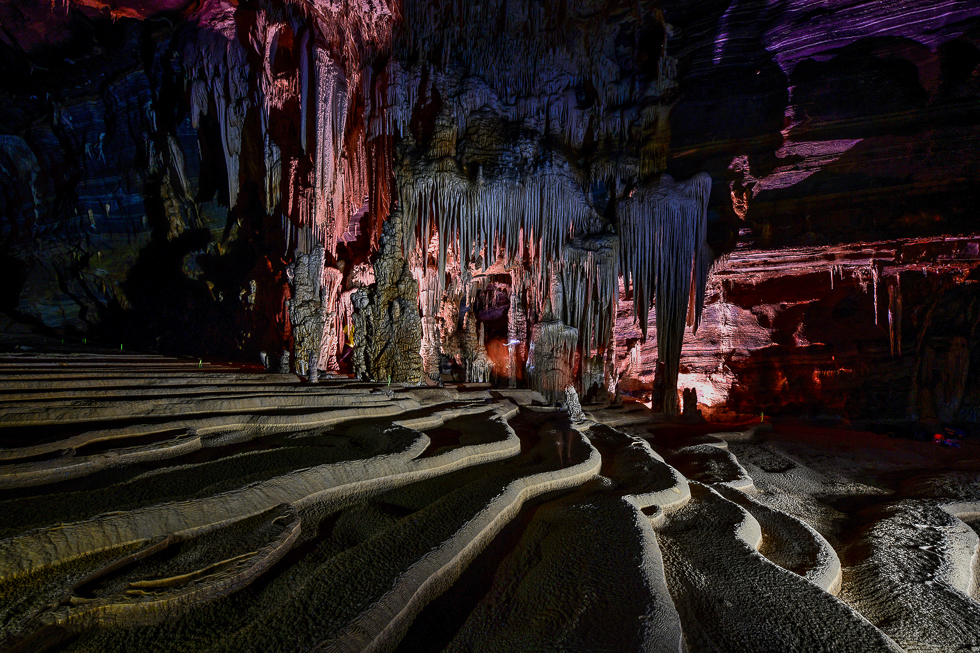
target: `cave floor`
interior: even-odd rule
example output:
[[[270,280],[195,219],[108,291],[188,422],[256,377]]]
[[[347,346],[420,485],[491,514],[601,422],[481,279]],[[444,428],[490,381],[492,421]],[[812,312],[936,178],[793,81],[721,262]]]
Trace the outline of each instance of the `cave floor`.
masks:
[[[980,648],[978,536],[980,525],[980,443],[965,437],[957,448],[850,429],[824,428],[793,420],[733,427],[666,420],[637,405],[586,408],[587,421],[575,424],[532,392],[497,390],[484,386],[429,388],[328,379],[321,383],[196,360],[27,341],[0,352],[0,650],[17,651],[635,651],[947,651]]]

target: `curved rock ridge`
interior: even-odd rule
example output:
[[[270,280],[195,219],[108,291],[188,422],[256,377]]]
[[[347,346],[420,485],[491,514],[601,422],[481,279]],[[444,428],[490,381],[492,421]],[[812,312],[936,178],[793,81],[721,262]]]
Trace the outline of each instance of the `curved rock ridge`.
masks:
[[[300,534],[301,521],[295,510],[288,506],[279,506],[260,515],[273,525],[278,524],[280,532],[257,549],[211,563],[201,568],[167,577],[142,580],[127,580],[123,591],[88,598],[72,597],[67,605],[42,613],[37,621],[45,627],[57,626],[77,632],[101,625],[155,623],[180,614],[185,606],[225,596],[250,583],[276,563],[290,550]],[[101,570],[72,587],[75,594],[87,584],[100,579]],[[144,549],[120,561],[125,562],[159,552]],[[178,545],[180,538],[168,535],[161,550]],[[115,564],[105,568],[106,574],[114,571]],[[251,524],[252,528],[260,530],[261,526]]]
[[[905,474],[898,486],[884,487],[841,445],[789,440],[768,426],[713,434],[709,425],[653,414],[640,406],[586,407],[586,420],[573,424],[564,409],[539,405],[540,398],[465,386],[430,387],[334,381],[313,385],[289,376],[257,374],[147,357],[158,370],[147,376],[137,356],[74,359],[71,390],[60,390],[62,360],[35,354],[17,363],[53,371],[29,385],[6,379],[0,411],[91,401],[83,421],[0,428],[7,454],[5,479],[31,474],[29,486],[0,486],[0,650],[19,651],[495,651],[499,650],[680,651],[810,650],[817,651],[946,651],[977,646],[980,605],[977,601],[980,491],[968,442],[961,470]],[[243,411],[196,420],[213,429],[203,434],[182,415],[150,425],[137,397],[173,398],[177,406],[203,400]],[[281,393],[286,402],[257,416],[241,397],[271,401]],[[114,365],[113,385],[105,386],[97,371]],[[177,443],[194,443],[189,449],[158,454]],[[311,399],[307,412],[293,412],[303,397]],[[71,466],[86,464],[89,472],[72,477]]]
[[[850,607],[812,584],[770,562],[757,552],[762,540],[762,528],[751,515],[707,486],[695,483],[692,487],[692,501],[657,532],[663,544],[669,586],[685,626],[685,635],[692,650],[800,650],[901,651],[898,646]],[[703,578],[709,578],[713,581],[705,586]]]
[[[459,530],[404,572],[389,591],[355,619],[345,630],[316,650],[334,652],[375,651],[390,649],[395,634],[405,630],[411,620],[428,601],[445,590],[475,556],[521,508],[527,500],[545,493],[577,486],[597,475],[600,467],[600,454],[583,438],[576,445],[583,453],[569,466],[520,478],[509,483]]]
[[[822,589],[834,595],[839,594],[842,578],[840,558],[827,540],[807,524],[781,511],[766,506],[734,488],[715,485],[715,489],[724,497],[746,510],[759,524],[762,534],[762,542],[758,550],[772,562],[807,579]]]
[[[845,569],[842,596],[909,651],[971,650],[980,644],[980,606],[975,599],[978,534],[957,517],[974,518],[980,511],[980,501],[951,504],[938,500],[903,500],[874,509],[872,523],[853,546],[854,566]]]
[[[110,513],[85,522],[61,524],[0,542],[3,560],[0,564],[0,576],[12,577],[38,567],[57,564],[85,553],[147,540],[170,533],[178,535],[204,532],[240,518],[253,515],[283,502],[300,507],[324,499],[329,495],[348,496],[384,489],[467,466],[515,455],[519,450],[519,443],[513,434],[498,442],[460,448],[435,457],[415,460],[430,443],[424,433],[419,433],[409,448],[363,461],[354,460],[302,470],[211,497],[155,506],[125,513]],[[460,411],[448,411],[453,416]]]

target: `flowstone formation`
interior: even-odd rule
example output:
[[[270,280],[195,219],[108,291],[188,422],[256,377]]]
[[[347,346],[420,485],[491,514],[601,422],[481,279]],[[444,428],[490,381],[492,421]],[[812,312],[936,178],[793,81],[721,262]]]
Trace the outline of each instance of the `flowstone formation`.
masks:
[[[294,375],[261,374],[201,361],[72,347],[34,339],[0,356],[0,647],[10,653],[163,651],[466,651],[478,650],[693,651],[952,651],[980,647],[980,608],[975,557],[980,540],[980,445],[967,440],[958,451],[871,433],[768,424],[724,432],[656,414],[637,402],[583,411],[570,384],[559,409],[532,390],[484,390],[465,383],[441,388],[326,380],[310,385]]]

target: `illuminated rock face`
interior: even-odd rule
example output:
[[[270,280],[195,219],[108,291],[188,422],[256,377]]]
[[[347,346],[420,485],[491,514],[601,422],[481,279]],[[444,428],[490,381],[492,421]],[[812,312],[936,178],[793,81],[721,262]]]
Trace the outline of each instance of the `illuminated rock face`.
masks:
[[[656,409],[678,411],[678,387],[697,387],[701,404],[715,416],[755,414],[756,407],[802,413],[869,414],[881,407],[913,417],[966,418],[976,384],[972,331],[958,326],[940,334],[928,313],[969,306],[970,277],[919,257],[933,281],[913,284],[898,260],[868,271],[882,276],[874,331],[850,323],[857,296],[842,299],[842,288],[869,285],[863,275],[834,289],[797,291],[811,280],[796,267],[796,247],[824,248],[826,257],[862,244],[970,232],[977,174],[977,11],[953,2],[846,2],[814,15],[806,3],[714,3],[585,1],[558,3],[355,2],[80,0],[57,12],[22,1],[4,4],[4,63],[11,72],[0,111],[0,154],[4,236],[0,270],[12,283],[0,296],[5,326],[44,325],[171,351],[210,353],[248,359],[289,352],[292,367],[439,383],[450,378],[533,386],[529,347],[549,299],[560,322],[579,331],[570,373],[584,402],[622,393],[650,397],[656,366],[663,364]],[[768,252],[786,283],[768,283],[766,297],[739,288],[756,285],[754,263]],[[400,247],[382,253],[383,224],[400,215]],[[915,387],[902,402],[890,388],[894,374]],[[404,370],[382,362],[395,341]],[[315,283],[294,280],[301,258]],[[879,355],[883,343],[902,363],[895,368]],[[962,286],[933,308],[926,298]],[[814,335],[829,324],[845,336]],[[709,281],[709,266],[730,251]]]
[[[974,359],[970,349],[972,323],[977,318],[973,279],[980,264],[975,237],[895,241],[835,246],[736,250],[712,270],[701,327],[696,335],[686,339],[680,362],[679,388],[695,388],[703,411],[712,419],[743,419],[764,410],[767,415],[841,416],[866,419],[938,419],[945,422],[974,422],[978,397],[969,372]],[[618,372],[623,393],[644,396],[654,379],[656,341],[641,342],[628,314],[628,302],[623,295],[617,322]]]

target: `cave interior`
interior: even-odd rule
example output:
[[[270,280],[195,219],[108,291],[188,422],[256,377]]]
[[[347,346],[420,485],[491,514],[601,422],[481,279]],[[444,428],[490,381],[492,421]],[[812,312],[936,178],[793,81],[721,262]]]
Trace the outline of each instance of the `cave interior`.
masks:
[[[980,648],[980,296],[980,6],[953,0],[0,0],[0,432],[0,650],[552,651],[961,650]]]

